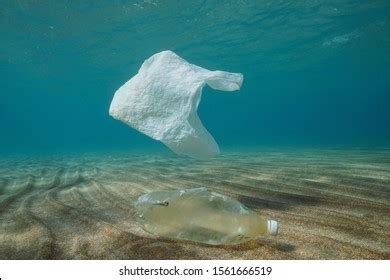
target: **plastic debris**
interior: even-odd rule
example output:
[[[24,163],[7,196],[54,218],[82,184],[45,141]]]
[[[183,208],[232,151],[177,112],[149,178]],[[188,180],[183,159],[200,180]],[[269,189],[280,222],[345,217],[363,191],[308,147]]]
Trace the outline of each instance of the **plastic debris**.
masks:
[[[150,233],[164,238],[190,241],[214,245],[225,244],[236,244],[248,241],[259,236],[270,234],[275,236],[278,231],[278,222],[271,220],[264,220],[255,212],[249,209],[235,199],[216,193],[210,192],[205,188],[196,188],[184,190],[153,192],[140,196],[135,205],[136,209],[135,218],[144,230]]]
[[[120,120],[128,125],[154,139],[160,141],[170,148],[175,153],[203,159],[213,157],[219,153],[219,147],[211,135],[202,124],[197,114],[197,110],[202,94],[202,88],[207,84],[214,89],[225,91],[232,91],[239,90],[243,81],[243,74],[218,71],[211,71],[189,63],[171,51],[163,51],[152,56],[143,63],[137,74],[117,90],[110,106],[109,114],[116,119]]]

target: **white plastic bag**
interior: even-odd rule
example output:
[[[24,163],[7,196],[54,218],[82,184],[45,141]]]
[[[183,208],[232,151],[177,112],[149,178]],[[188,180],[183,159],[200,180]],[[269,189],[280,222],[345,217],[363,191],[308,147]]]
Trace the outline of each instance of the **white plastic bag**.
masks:
[[[242,74],[219,71],[211,71],[189,63],[171,51],[163,51],[152,56],[143,63],[137,74],[117,90],[112,101],[109,112],[111,116],[123,122],[154,139],[162,142],[177,154],[187,155],[196,158],[208,158],[219,154],[219,147],[211,135],[204,127],[197,114],[197,110],[202,94],[202,88],[207,84],[216,90],[231,91],[239,90],[244,79]]]

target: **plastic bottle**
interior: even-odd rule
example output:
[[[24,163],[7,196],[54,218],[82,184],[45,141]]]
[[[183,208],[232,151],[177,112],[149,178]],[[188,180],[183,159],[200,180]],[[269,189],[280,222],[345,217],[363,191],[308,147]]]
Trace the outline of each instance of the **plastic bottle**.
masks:
[[[249,209],[235,199],[209,191],[205,188],[197,188],[193,189],[149,193],[141,196],[135,204],[136,210],[135,219],[145,231],[164,238],[182,240],[186,240],[214,245],[225,244],[238,244],[255,238],[259,236],[269,234],[276,235],[278,231],[278,222],[271,220],[264,220],[255,212]]]

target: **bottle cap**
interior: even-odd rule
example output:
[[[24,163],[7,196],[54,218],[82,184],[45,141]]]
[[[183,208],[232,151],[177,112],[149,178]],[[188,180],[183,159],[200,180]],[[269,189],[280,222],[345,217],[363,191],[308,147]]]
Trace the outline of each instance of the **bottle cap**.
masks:
[[[278,226],[279,228],[278,222],[273,220],[268,220],[268,233],[272,235],[277,235],[278,231]]]

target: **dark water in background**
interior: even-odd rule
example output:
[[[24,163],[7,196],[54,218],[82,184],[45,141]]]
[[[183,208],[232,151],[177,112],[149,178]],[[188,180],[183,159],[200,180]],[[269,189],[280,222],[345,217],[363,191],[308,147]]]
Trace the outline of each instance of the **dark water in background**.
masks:
[[[0,153],[79,151],[152,148],[165,149],[161,143],[152,140],[108,116],[108,107],[116,89],[134,75],[144,60],[156,52],[171,49],[190,62],[212,70],[216,69],[243,73],[245,81],[241,91],[232,93],[219,92],[206,88],[199,109],[200,118],[222,148],[259,146],[276,147],[389,147],[390,140],[390,1],[168,1],[92,1],[88,4],[77,1],[5,1],[0,4]]]

